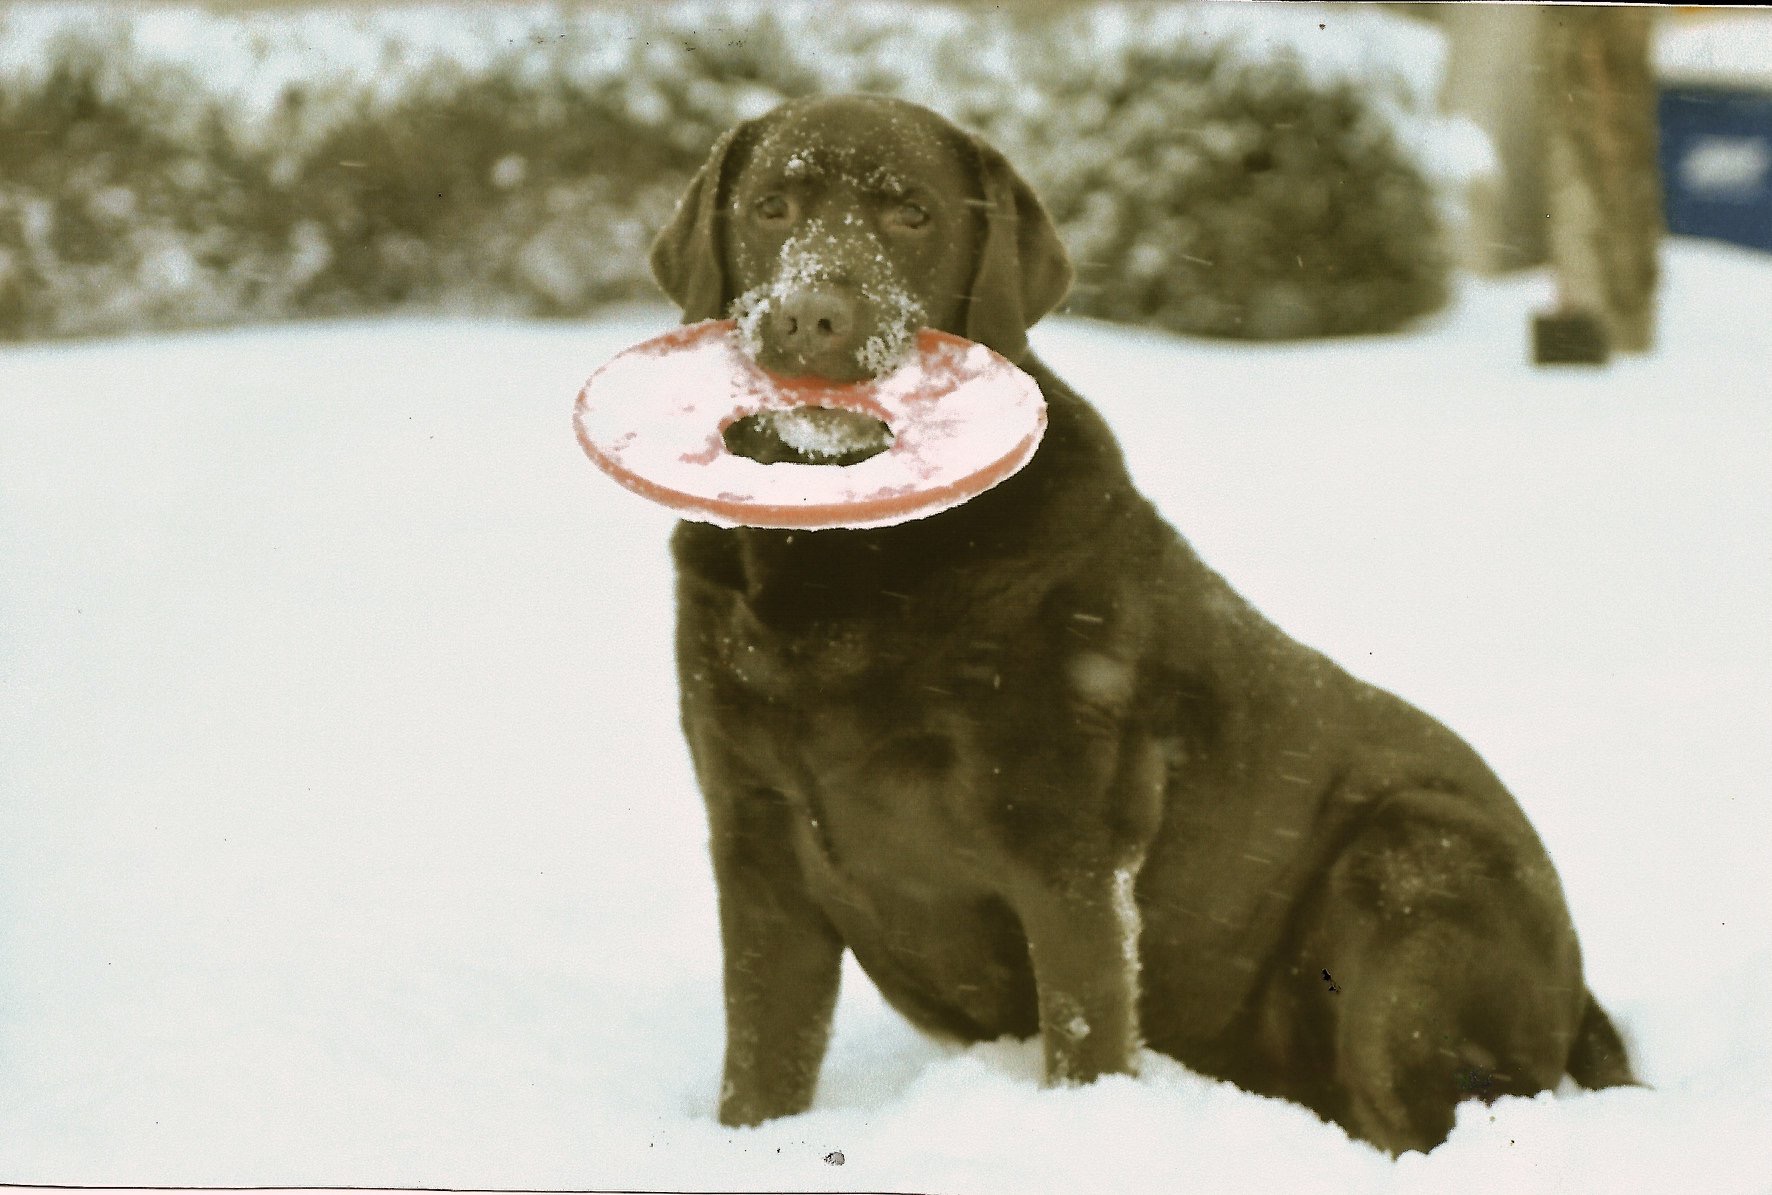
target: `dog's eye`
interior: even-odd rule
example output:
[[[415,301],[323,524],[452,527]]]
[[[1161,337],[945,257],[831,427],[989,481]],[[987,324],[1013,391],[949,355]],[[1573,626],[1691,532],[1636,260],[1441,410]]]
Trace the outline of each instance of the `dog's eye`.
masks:
[[[757,201],[753,209],[757,217],[764,222],[778,223],[789,220],[793,208],[787,198],[781,195],[772,194],[764,197]]]
[[[929,213],[921,206],[912,202],[903,202],[894,207],[889,216],[889,220],[894,226],[913,230],[922,228],[930,221]]]

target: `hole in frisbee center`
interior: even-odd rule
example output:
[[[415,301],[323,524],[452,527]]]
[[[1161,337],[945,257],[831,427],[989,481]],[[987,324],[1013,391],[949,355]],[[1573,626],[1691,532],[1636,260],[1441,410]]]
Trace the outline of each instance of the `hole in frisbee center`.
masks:
[[[726,449],[733,454],[765,464],[786,463],[845,466],[860,463],[889,449],[895,439],[889,425],[873,416],[849,410],[817,406],[807,406],[784,410],[760,412],[734,421],[722,433]]]

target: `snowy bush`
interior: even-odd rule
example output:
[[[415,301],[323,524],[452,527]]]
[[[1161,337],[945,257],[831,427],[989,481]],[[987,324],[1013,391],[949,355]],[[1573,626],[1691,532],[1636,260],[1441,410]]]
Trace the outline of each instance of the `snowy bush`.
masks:
[[[653,294],[644,249],[718,132],[789,97],[823,91],[882,91],[926,103],[1003,146],[1046,198],[1081,269],[1069,311],[1216,335],[1284,337],[1389,329],[1441,303],[1447,268],[1441,233],[1461,176],[1460,131],[1432,115],[1439,49],[1435,34],[1388,15],[1337,15],[1326,30],[1306,11],[1104,6],[1047,24],[900,2],[827,6],[709,2],[567,12],[550,6],[219,14],[63,4],[0,9],[0,337],[73,335],[414,308],[565,316]]]
[[[1124,8],[1089,11],[1054,32],[1047,70],[1048,111],[1026,158],[1080,268],[1073,311],[1204,334],[1270,339],[1391,329],[1444,302],[1448,267],[1443,196],[1454,194],[1464,172],[1411,150],[1412,137],[1433,148],[1433,72],[1406,73],[1383,64],[1436,64],[1434,35],[1391,19],[1366,20],[1327,46],[1304,40],[1325,35],[1313,22],[1184,7],[1129,14]],[[1443,158],[1460,149],[1458,128],[1442,134]]]

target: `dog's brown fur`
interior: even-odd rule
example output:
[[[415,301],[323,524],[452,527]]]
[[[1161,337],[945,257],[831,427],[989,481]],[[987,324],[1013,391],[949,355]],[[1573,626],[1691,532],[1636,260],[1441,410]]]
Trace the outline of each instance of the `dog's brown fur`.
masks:
[[[1043,208],[1001,155],[923,108],[873,97],[800,100],[734,130],[719,143],[654,248],[655,273],[690,321],[723,316],[747,291],[765,366],[844,379],[866,372],[859,343],[916,322],[963,334],[1011,357],[1042,385],[1050,427],[1035,460],[1017,476],[954,511],[881,530],[789,532],[681,524],[676,535],[682,716],[710,817],[725,955],[727,1050],[720,1119],[736,1126],[805,1110],[813,1096],[846,947],[905,1016],[930,1030],[970,1040],[1039,1033],[1053,1082],[1132,1071],[1140,1044],[1255,1091],[1294,1099],[1393,1153],[1443,1141],[1460,1099],[1543,1091],[1569,1072],[1588,1086],[1631,1081],[1620,1042],[1584,984],[1576,938],[1551,862],[1518,806],[1474,752],[1437,722],[1282,634],[1208,569],[1131,485],[1108,427],[1028,350],[1025,330],[1064,297],[1071,269]]]

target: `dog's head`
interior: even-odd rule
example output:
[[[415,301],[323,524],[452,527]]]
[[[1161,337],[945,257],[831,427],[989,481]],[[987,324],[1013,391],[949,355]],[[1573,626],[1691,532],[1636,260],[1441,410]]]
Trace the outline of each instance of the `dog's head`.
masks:
[[[1072,282],[1071,266],[1050,219],[1029,186],[998,151],[921,106],[879,96],[837,96],[795,100],[722,136],[652,248],[651,266],[662,288],[683,308],[686,322],[730,316],[739,318],[744,343],[761,365],[775,372],[847,381],[878,375],[897,364],[923,326],[953,332],[1017,360],[1027,352],[1026,329],[1062,301]]]

